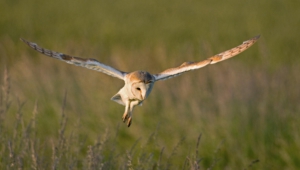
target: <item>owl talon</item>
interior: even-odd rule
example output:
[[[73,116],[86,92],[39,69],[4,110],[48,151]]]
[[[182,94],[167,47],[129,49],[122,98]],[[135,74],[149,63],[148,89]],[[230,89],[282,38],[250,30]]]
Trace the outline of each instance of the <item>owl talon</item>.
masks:
[[[128,114],[124,114],[122,118],[123,122],[125,123],[125,122],[128,118]]]
[[[127,122],[127,126],[130,127],[132,121],[132,117],[129,117]]]

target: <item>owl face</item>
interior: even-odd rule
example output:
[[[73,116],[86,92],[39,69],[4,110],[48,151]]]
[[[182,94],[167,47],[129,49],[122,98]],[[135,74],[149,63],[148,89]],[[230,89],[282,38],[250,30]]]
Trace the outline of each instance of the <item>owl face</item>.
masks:
[[[132,97],[140,101],[141,101],[145,100],[150,93],[152,89],[154,81],[154,80],[153,76],[149,73],[144,71],[137,71],[130,74],[129,77],[130,82],[128,88],[130,88],[130,92],[132,95]]]
[[[147,92],[147,87],[145,83],[143,82],[136,82],[138,83],[133,83],[131,87],[131,92],[135,98],[139,100],[140,101],[144,100],[146,96]]]
[[[153,85],[153,82],[146,82],[146,83],[142,81],[141,82],[137,82],[132,84],[131,89],[131,93],[133,94],[134,98],[139,99],[137,100],[142,101],[146,99],[150,93],[152,89]]]

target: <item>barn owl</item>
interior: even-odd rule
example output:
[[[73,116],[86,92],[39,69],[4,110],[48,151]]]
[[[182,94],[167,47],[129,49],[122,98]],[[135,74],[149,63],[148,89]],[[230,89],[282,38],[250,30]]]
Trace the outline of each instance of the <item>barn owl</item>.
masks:
[[[151,74],[146,71],[142,71],[124,72],[104,64],[94,59],[87,59],[76,57],[42,48],[35,43],[30,42],[21,38],[22,41],[35,50],[47,56],[61,60],[67,63],[72,64],[101,72],[106,74],[123,80],[126,84],[110,99],[120,104],[125,106],[125,110],[122,118],[123,122],[127,122],[128,128],[131,124],[132,120],[132,115],[134,107],[138,105],[142,105],[143,101],[148,97],[152,89],[155,82],[160,80],[164,80],[178,76],[185,72],[201,68],[210,64],[214,64],[219,62],[230,58],[242,52],[250,47],[258,40],[260,36],[259,35],[242,43],[242,44],[229,50],[223,52],[213,56],[205,60],[198,62],[185,62],[177,67],[167,69],[160,73],[156,74]]]

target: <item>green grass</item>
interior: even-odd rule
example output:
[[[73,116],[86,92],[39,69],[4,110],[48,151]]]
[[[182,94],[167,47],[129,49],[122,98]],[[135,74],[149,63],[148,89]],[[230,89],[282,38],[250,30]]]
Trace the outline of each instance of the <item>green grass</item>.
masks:
[[[235,0],[223,1],[139,1],[135,0],[123,1],[119,0],[111,1],[43,1],[31,0],[27,1],[1,0],[0,5],[0,83],[1,87],[0,100],[0,160],[0,169],[147,169],[198,169],[240,169],[300,169],[299,148],[300,100],[299,55],[300,18],[299,2],[264,1],[239,1]],[[141,107],[137,107],[134,111],[132,127],[128,128],[120,120],[125,108],[109,100],[122,86],[123,82],[100,73],[69,65],[40,55],[19,41],[20,37],[33,41],[46,48],[77,56],[92,58],[125,71],[144,69],[152,73],[157,73],[167,68],[176,66],[185,61],[197,61],[235,46],[260,33],[261,39],[252,47],[233,59],[162,82],[157,82],[151,94]]]

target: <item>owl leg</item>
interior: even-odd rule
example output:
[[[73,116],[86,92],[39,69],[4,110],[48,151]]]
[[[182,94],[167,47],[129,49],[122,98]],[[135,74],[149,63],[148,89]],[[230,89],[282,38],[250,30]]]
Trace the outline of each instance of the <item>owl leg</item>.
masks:
[[[130,107],[130,103],[128,100],[125,104],[125,111],[122,117],[123,122],[125,122],[128,118],[129,114],[128,114]]]
[[[139,104],[139,101],[133,101],[131,102],[130,103],[129,114],[127,122],[127,126],[130,127],[132,120],[132,115],[134,107]]]

